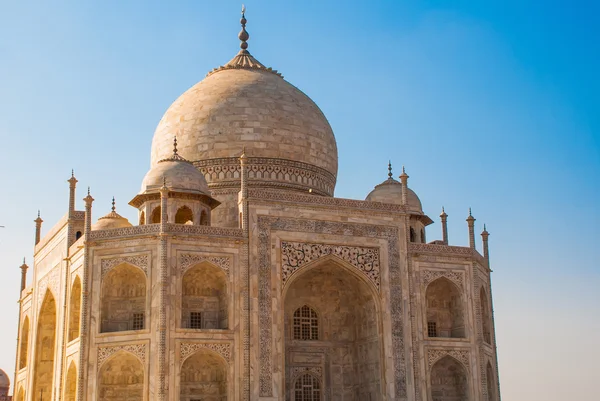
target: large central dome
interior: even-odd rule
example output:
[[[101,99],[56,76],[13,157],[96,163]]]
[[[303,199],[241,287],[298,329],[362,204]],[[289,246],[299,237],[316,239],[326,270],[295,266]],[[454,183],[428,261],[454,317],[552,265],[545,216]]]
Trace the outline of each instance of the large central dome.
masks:
[[[193,162],[205,175],[211,189],[239,186],[239,175],[234,171],[239,163],[238,158],[244,149],[249,163],[249,185],[256,187],[282,188],[292,190],[309,191],[323,195],[332,195],[337,174],[338,158],[335,137],[326,117],[312,100],[275,71],[261,64],[246,50],[248,35],[245,29],[246,20],[242,17],[241,50],[229,63],[210,72],[206,78],[182,94],[168,109],[159,123],[153,138],[151,158],[152,165],[171,155],[173,138],[176,134],[181,156]]]

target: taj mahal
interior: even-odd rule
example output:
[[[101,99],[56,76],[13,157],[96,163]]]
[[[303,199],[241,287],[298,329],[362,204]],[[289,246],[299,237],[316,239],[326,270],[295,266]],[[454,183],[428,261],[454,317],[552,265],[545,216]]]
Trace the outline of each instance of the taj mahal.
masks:
[[[442,210],[439,227],[440,239],[430,240],[432,219],[425,214],[404,167],[396,180],[391,165],[382,168],[382,181],[362,200],[335,198],[334,193],[338,171],[337,141],[325,115],[309,97],[283,78],[281,73],[260,63],[248,50],[247,20],[242,12],[239,52],[227,63],[209,72],[205,78],[182,94],[165,112],[152,138],[151,165],[130,205],[139,211],[135,223],[119,215],[114,201],[109,213],[93,220],[94,192],[84,191],[83,210],[77,210],[77,181],[74,174],[68,179],[69,201],[65,215],[42,235],[42,217],[37,215],[32,280],[27,282],[28,265],[23,262],[22,271],[16,371],[12,381],[13,401],[327,401],[500,401],[487,230],[476,236],[473,215],[465,212],[469,246],[449,245],[446,213]],[[0,400],[10,381],[0,370]]]

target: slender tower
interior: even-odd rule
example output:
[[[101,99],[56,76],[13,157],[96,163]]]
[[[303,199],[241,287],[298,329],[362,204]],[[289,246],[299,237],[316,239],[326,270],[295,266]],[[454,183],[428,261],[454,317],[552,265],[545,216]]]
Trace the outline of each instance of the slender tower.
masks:
[[[484,228],[481,234],[482,238],[483,246],[483,255],[488,264],[488,268],[489,266],[489,249],[488,244],[489,232],[487,232],[486,226],[484,223]]]
[[[442,212],[440,215],[442,227],[442,240],[445,245],[449,244],[448,238],[447,219],[448,215],[446,213],[444,209],[444,207],[442,207]]]
[[[407,205],[407,192],[408,187],[407,186],[407,182],[409,177],[406,173],[405,171],[405,167],[403,165],[402,169],[402,173],[399,178],[401,179],[402,191],[402,205]]]
[[[43,221],[40,216],[40,212],[38,209],[38,214],[36,219],[33,221],[36,223],[35,240],[35,245],[36,245],[40,242],[41,236],[41,228]]]
[[[472,216],[471,209],[470,207],[469,209],[469,215],[467,219],[466,220],[468,224],[469,232],[469,242],[470,248],[475,249],[476,249],[475,243],[474,222],[477,220]]]

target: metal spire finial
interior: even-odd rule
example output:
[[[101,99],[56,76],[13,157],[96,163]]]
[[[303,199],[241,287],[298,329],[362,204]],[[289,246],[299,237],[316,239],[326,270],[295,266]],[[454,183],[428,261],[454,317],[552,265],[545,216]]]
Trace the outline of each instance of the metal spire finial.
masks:
[[[242,17],[240,21],[242,28],[242,29],[238,35],[238,37],[241,41],[240,48],[245,51],[248,47],[247,40],[249,39],[249,35],[245,28],[247,21],[245,17],[245,12],[246,10],[245,5],[242,5]]]
[[[74,169],[72,169],[72,177],[74,177]]]
[[[388,164],[388,179],[393,179],[392,168],[391,161],[389,161]]]
[[[112,200],[112,212],[115,212],[116,207],[115,206],[115,198],[113,195]]]
[[[471,206],[470,208],[469,206],[469,216],[472,216]]]
[[[90,195],[90,188],[88,185],[87,194],[89,197]]]
[[[40,218],[40,211],[38,208],[38,213],[37,217]]]
[[[174,148],[173,153],[174,151],[174,156],[177,156],[178,155],[177,146],[177,138],[178,137],[174,136]]]

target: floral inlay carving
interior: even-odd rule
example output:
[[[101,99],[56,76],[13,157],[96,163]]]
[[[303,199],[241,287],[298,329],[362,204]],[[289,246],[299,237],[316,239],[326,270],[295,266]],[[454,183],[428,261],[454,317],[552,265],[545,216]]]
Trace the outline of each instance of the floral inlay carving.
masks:
[[[45,297],[46,291],[48,289],[50,289],[56,301],[59,293],[60,274],[58,266],[54,268],[38,281],[37,309],[39,311],[42,303]]]
[[[97,366],[99,367],[110,357],[117,352],[121,351],[125,351],[130,353],[134,355],[144,363],[146,362],[147,349],[147,345],[142,343],[143,344],[138,344],[118,345],[114,346],[98,347],[97,354]]]
[[[146,253],[141,255],[129,256],[112,258],[108,259],[102,259],[101,264],[101,277],[103,277],[112,269],[118,265],[122,263],[127,263],[140,268],[147,276],[148,274],[149,257]]]
[[[464,274],[461,272],[452,271],[436,270],[422,270],[421,273],[421,281],[426,288],[429,283],[435,280],[442,277],[446,278],[455,284],[462,289],[464,281]]]
[[[230,361],[232,356],[231,351],[231,344],[227,343],[198,343],[196,342],[192,343],[184,342],[180,344],[180,360],[182,365],[186,358],[194,353],[199,350],[203,349],[207,349],[215,352],[222,356],[226,361]]]
[[[380,256],[378,248],[360,247],[295,242],[281,241],[281,248],[282,262],[281,264],[283,285],[297,271],[310,262],[329,255],[335,256],[347,262],[353,266],[366,276],[372,282],[373,282],[378,290],[380,289]]]
[[[219,267],[228,275],[230,274],[231,262],[231,257],[227,256],[214,256],[198,253],[186,253],[180,255],[179,260],[179,265],[182,273],[191,267],[197,264],[205,261],[215,265]]]
[[[322,368],[317,366],[314,366],[310,367],[293,367],[291,370],[292,382],[293,382],[295,378],[302,374],[309,372],[320,378],[322,378]]]
[[[428,367],[431,368],[435,363],[447,355],[452,357],[461,363],[467,368],[470,366],[470,355],[469,351],[465,350],[434,349],[428,349],[427,354]]]

